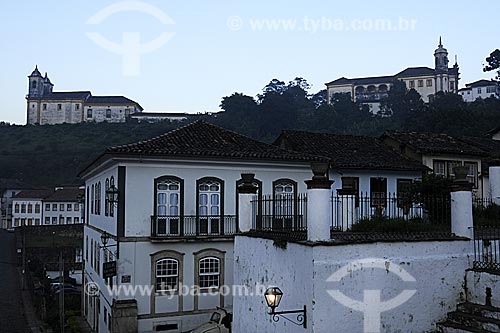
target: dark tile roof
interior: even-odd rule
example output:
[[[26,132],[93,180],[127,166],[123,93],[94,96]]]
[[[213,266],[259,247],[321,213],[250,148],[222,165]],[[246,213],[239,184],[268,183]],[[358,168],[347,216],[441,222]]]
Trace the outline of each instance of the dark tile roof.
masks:
[[[156,117],[160,118],[177,117],[187,117],[185,118],[191,117],[195,117],[200,116],[199,114],[187,113],[162,112],[142,112],[140,113],[134,114],[134,117]]]
[[[77,99],[81,99],[85,100],[91,96],[91,92],[89,91],[69,91],[67,92],[53,92],[47,95],[42,96],[41,99],[44,100],[58,100]]]
[[[147,155],[171,157],[208,158],[244,159],[249,160],[278,160],[308,162],[317,161],[327,161],[322,157],[284,150],[272,145],[260,142],[237,133],[219,127],[204,121],[197,121],[190,124],[149,140],[131,144],[107,148],[106,153],[111,154],[142,155]]]
[[[84,195],[84,190],[77,187],[73,188],[68,188],[58,189],[54,191],[52,191],[50,195],[46,197],[44,201],[49,202],[74,202],[78,201],[80,197]]]
[[[86,102],[88,104],[136,104],[142,111],[142,107],[136,102],[130,99],[123,96],[89,96],[89,97]]]
[[[402,155],[385,145],[376,138],[370,137],[325,133],[316,133],[301,131],[283,131],[279,138],[273,143],[283,148],[327,157],[330,161],[332,167],[342,169],[364,169],[387,170],[412,170],[421,171],[427,168],[420,163],[412,160]]]
[[[435,74],[435,70],[428,67],[410,67],[396,74],[396,77],[405,77],[429,75],[433,75]]]
[[[33,189],[31,190],[24,190],[15,195],[14,198],[19,199],[44,199],[49,196],[50,196],[53,191],[52,190],[40,189]]]
[[[341,85],[345,84],[362,85],[374,84],[383,83],[390,83],[394,80],[395,76],[378,76],[374,77],[368,77],[358,78],[348,79],[344,77],[341,78],[328,83],[325,85]]]
[[[494,140],[489,138],[475,137],[464,136],[459,138],[461,141],[479,148],[486,152],[491,157],[499,158],[500,156],[500,141],[498,140]]]
[[[465,85],[468,88],[485,87],[494,86],[498,84],[496,81],[482,79]]]
[[[388,131],[383,134],[382,138],[387,137],[391,138],[414,149],[417,153],[440,154],[451,154],[464,155],[483,156],[488,155],[482,149],[450,136],[446,134],[430,133],[404,132],[396,131]]]

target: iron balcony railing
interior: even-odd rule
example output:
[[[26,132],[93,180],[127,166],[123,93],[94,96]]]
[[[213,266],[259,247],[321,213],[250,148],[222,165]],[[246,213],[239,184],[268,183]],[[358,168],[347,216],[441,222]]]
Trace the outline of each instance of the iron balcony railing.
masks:
[[[282,194],[275,196],[264,196],[261,198],[255,198],[252,202],[252,231],[255,232],[290,240],[305,240],[307,237],[307,218],[306,214],[307,208],[307,198],[305,194],[292,195],[286,195]]]
[[[500,272],[500,226],[474,226],[474,231],[473,235],[474,241],[474,254],[473,269],[477,271],[491,271],[496,273]]]
[[[208,236],[233,236],[237,231],[237,227],[236,216],[232,215],[216,216],[188,216],[151,216],[151,236],[160,238],[165,237],[185,237]]]

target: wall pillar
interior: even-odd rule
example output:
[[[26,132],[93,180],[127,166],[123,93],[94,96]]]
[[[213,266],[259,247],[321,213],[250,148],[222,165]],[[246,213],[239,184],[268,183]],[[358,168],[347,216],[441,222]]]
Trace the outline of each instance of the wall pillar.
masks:
[[[331,239],[331,222],[330,209],[331,187],[334,182],[328,179],[328,172],[329,167],[328,163],[318,163],[312,165],[313,177],[312,179],[305,182],[307,186],[307,239],[310,241],[325,241]]]
[[[490,186],[491,198],[494,203],[498,205],[500,205],[500,164],[496,165],[491,165],[489,168],[489,178]]]
[[[238,197],[238,226],[239,232],[249,232],[252,228],[252,221],[254,217],[252,215],[252,200],[254,199],[257,192],[258,188],[254,183],[255,174],[247,173],[241,174],[243,182],[237,189]]]
[[[473,237],[473,229],[472,194],[472,184],[467,181],[466,176],[468,171],[468,167],[455,167],[454,171],[456,178],[453,185],[451,195],[451,230],[456,236],[465,237],[472,239]]]
[[[111,308],[112,316],[112,323],[111,332],[114,333],[138,333],[138,315],[137,302],[134,298],[130,300],[114,300]]]

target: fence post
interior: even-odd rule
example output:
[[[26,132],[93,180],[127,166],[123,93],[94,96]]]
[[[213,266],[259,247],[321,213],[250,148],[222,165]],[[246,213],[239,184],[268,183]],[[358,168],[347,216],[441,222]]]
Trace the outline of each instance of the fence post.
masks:
[[[472,194],[472,184],[466,179],[468,168],[466,167],[455,167],[454,171],[456,178],[452,187],[451,196],[451,227],[452,231],[456,236],[465,237],[472,239],[473,237],[473,229]]]
[[[242,173],[241,175],[243,182],[237,189],[238,197],[238,219],[237,217],[238,225],[237,230],[240,232],[249,232],[252,228],[252,204],[251,202],[257,192],[258,188],[254,184],[254,180],[255,174],[249,173]]]
[[[307,188],[307,239],[310,241],[316,241],[329,240],[331,236],[330,201],[332,181],[328,179],[329,166],[328,163],[314,163],[312,166],[313,175],[312,180],[305,181]]]
[[[489,177],[491,196],[492,202],[500,206],[500,163],[499,163],[495,165],[490,165],[489,170]]]

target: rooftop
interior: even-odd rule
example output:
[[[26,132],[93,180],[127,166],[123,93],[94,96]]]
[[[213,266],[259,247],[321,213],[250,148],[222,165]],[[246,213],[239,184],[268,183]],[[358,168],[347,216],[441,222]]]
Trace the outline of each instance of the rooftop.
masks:
[[[406,132],[394,131],[387,131],[382,136],[382,138],[387,137],[397,141],[414,149],[418,153],[443,154],[454,154],[480,156],[486,156],[487,154],[484,150],[461,140],[442,133]]]
[[[483,79],[470,83],[466,84],[466,87],[469,88],[486,87],[499,85],[498,84],[496,81]]]
[[[316,133],[301,131],[283,131],[281,135],[277,138],[274,144],[282,148],[327,157],[330,161],[332,167],[342,169],[367,169],[390,170],[416,170],[420,171],[425,170],[425,166],[402,155],[385,145],[376,138],[371,137],[326,133]]]
[[[40,189],[33,189],[29,190],[24,190],[15,195],[13,198],[18,199],[44,199],[50,195],[53,191],[52,190]]]
[[[80,197],[84,196],[85,193],[83,189],[79,189],[78,187],[71,187],[73,188],[68,188],[58,189],[54,191],[51,191],[51,194],[46,197],[44,201],[49,202],[74,202],[78,201]]]

